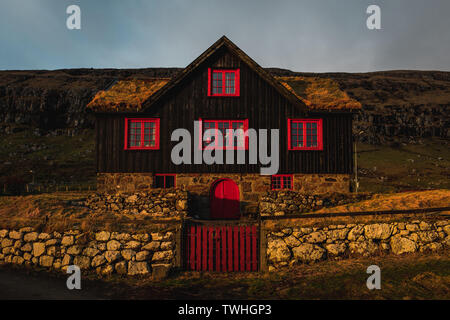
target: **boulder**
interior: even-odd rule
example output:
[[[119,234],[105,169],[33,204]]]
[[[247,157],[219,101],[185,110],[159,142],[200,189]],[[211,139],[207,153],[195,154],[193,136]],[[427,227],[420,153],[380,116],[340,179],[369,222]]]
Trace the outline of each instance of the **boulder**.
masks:
[[[64,246],[70,246],[74,244],[74,237],[72,236],[64,236],[61,241],[61,245]]]
[[[155,280],[162,280],[167,278],[169,274],[171,266],[169,265],[171,264],[152,264],[152,279]]]
[[[104,255],[96,255],[92,260],[91,264],[94,268],[102,265],[106,263],[106,259]]]
[[[110,232],[102,231],[97,233],[96,233],[95,237],[97,241],[108,241],[110,238],[110,234],[111,236]]]
[[[74,259],[74,265],[76,265],[81,269],[88,269],[90,268],[90,264],[91,260],[89,257],[85,256],[76,256]]]
[[[120,249],[122,245],[121,244],[119,241],[115,240],[112,240],[107,243],[107,250],[112,251],[116,251]]]
[[[325,249],[321,248],[320,246],[308,243],[304,243],[299,246],[292,249],[293,255],[295,260],[303,262],[312,262],[321,260],[326,256],[326,252]]]
[[[311,233],[305,237],[306,242],[311,243],[321,243],[325,241],[326,239],[326,234],[322,231],[317,231]]]
[[[141,275],[148,274],[150,271],[147,262],[141,262],[129,261],[128,266],[128,275]]]
[[[148,251],[140,251],[142,252],[138,252],[135,257],[136,261],[144,261],[148,259],[150,254],[150,252]]]
[[[337,256],[341,255],[342,254],[346,251],[347,247],[347,244],[345,243],[335,243],[331,244],[326,244],[325,247],[327,251],[330,255]]]
[[[296,236],[291,235],[285,238],[284,239],[285,243],[290,247],[296,247],[300,245],[301,243],[302,242],[295,237]]]
[[[13,230],[9,232],[9,238],[12,239],[17,240],[21,240],[23,236],[23,233],[22,232],[18,232]]]
[[[37,240],[38,239],[38,235],[40,235],[36,232],[30,232],[32,233],[28,233],[24,235],[24,241],[27,242],[32,242]]]
[[[353,242],[349,243],[349,248],[351,253],[358,254],[365,256],[368,256],[373,254],[378,250],[378,246],[371,240],[364,240],[366,241],[361,241]]]
[[[52,267],[53,265],[54,257],[46,255],[42,255],[39,260],[39,264],[44,267]]]
[[[275,263],[284,262],[288,261],[291,257],[291,253],[286,243],[281,239],[272,239],[268,241],[268,246],[267,250],[268,258],[269,261]]]
[[[109,263],[114,262],[120,259],[121,255],[119,251],[106,251],[104,255],[106,259]]]
[[[121,261],[115,264],[115,269],[118,274],[127,274],[127,262],[125,261]]]
[[[173,258],[173,251],[169,250],[165,251],[161,251],[155,252],[152,258],[152,261],[167,261]]]
[[[44,243],[40,242],[35,242],[37,243],[33,243],[33,248],[32,252],[33,256],[38,257],[45,253],[45,248],[46,248]]]
[[[390,243],[392,250],[393,254],[398,254],[411,253],[416,251],[417,250],[417,246],[415,242],[409,239],[403,237],[395,236],[391,239]]]
[[[380,223],[382,224],[374,224],[366,225],[364,228],[365,237],[368,239],[374,239],[383,240],[387,239],[391,236],[392,232],[392,226],[388,224],[384,223]]]
[[[133,250],[129,249],[126,249],[121,251],[121,254],[125,260],[132,260],[132,259],[136,254],[137,253]]]

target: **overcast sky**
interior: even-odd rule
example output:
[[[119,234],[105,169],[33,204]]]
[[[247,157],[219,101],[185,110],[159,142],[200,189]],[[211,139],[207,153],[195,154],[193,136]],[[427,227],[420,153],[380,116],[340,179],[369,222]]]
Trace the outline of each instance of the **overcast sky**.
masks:
[[[277,67],[300,71],[316,72],[339,71],[358,72],[399,69],[440,70],[450,71],[450,0],[231,0],[36,0],[0,0],[0,69],[50,69],[90,67],[103,68],[184,67],[199,55],[221,36],[226,35],[263,67]],[[81,7],[81,30],[68,30],[66,26],[66,7],[75,3]],[[381,7],[381,30],[369,30],[366,26],[366,9],[372,3]]]

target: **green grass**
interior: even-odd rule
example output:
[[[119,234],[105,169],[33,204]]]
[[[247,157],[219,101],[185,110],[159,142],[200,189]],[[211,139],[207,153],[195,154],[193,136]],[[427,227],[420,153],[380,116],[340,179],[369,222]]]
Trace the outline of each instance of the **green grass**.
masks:
[[[20,131],[12,134],[0,136],[2,142],[0,146],[0,176],[4,177],[9,176],[18,177],[22,178],[25,182],[31,182],[33,179],[33,175],[30,170],[34,171],[34,182],[44,184],[64,184],[93,185],[95,181],[94,153],[94,139],[95,135],[93,130],[85,130],[80,134],[73,137],[65,136],[37,136],[33,134],[32,128],[24,126],[16,126]],[[31,146],[38,146],[37,150],[33,151]]]
[[[376,146],[364,144],[358,144],[358,163],[360,183],[360,191],[365,192],[391,192],[407,190],[440,189],[450,189],[450,141],[439,139],[425,139],[422,144],[401,145],[393,147],[387,146]]]

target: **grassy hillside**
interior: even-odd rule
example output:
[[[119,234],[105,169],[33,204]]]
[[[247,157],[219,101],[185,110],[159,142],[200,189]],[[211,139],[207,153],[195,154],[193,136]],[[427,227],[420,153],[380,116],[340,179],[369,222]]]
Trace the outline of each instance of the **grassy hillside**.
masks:
[[[390,146],[377,146],[359,143],[357,147],[358,153],[358,172],[360,180],[360,191],[373,192],[393,192],[409,190],[438,189],[450,189],[450,141],[442,139],[435,138],[422,140],[420,144],[401,144]]]

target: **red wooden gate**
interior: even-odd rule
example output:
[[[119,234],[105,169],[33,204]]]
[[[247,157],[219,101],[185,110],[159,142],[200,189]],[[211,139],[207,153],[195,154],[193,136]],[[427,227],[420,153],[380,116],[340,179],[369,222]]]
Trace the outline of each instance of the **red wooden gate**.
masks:
[[[218,226],[196,225],[187,225],[186,260],[187,270],[206,271],[258,271],[258,230],[257,226]]]

